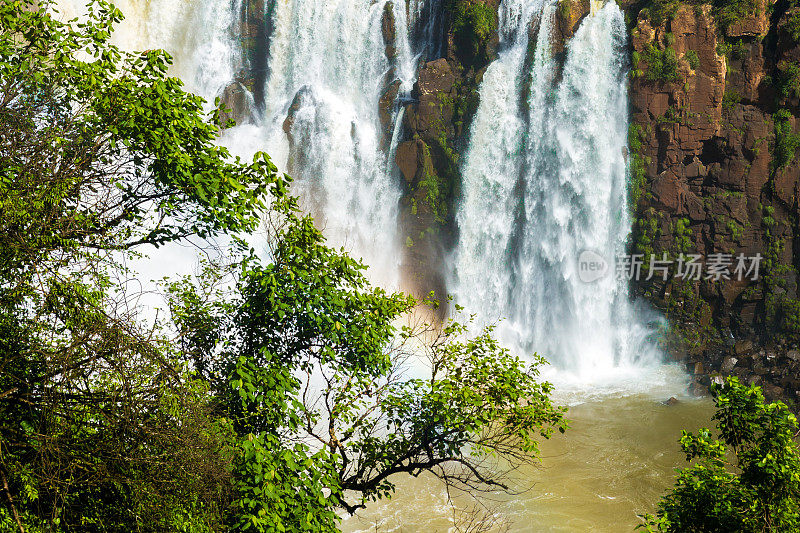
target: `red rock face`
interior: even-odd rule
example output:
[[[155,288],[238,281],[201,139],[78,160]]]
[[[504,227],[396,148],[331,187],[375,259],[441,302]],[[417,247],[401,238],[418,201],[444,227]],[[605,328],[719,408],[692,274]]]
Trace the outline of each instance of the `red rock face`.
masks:
[[[679,291],[675,282],[641,282],[635,289],[665,310],[680,334],[671,339],[673,352],[704,373],[721,370],[747,378],[753,375],[753,360],[761,361],[764,371],[760,378],[775,396],[798,397],[792,376],[800,376],[793,362],[789,369],[774,362],[798,339],[775,322],[774,300],[789,301],[797,299],[795,254],[800,168],[794,156],[784,168],[777,169],[772,157],[777,143],[773,114],[781,108],[797,114],[797,102],[782,96],[776,89],[781,65],[800,59],[800,49],[783,28],[792,12],[770,19],[771,9],[767,0],[760,0],[756,12],[729,26],[722,36],[709,6],[683,6],[654,29],[643,12],[631,34],[631,47],[641,58],[630,86],[632,121],[642,127],[643,146],[639,154],[647,167],[645,191],[634,210],[639,221],[634,231],[632,246],[655,251],[698,253],[707,258],[715,253],[774,255],[773,275],[781,278],[781,295],[774,296],[776,288],[761,281],[699,281]],[[650,44],[662,49],[669,44],[677,57],[677,80],[667,82],[649,79],[647,59]],[[739,357],[739,363],[722,367],[723,359],[732,351],[735,340],[750,343],[752,358]],[[688,224],[689,235],[675,235],[678,224]],[[778,354],[768,361],[759,345]],[[794,115],[788,121],[790,133],[798,131]]]
[[[728,37],[761,37],[766,35],[769,29],[769,18],[768,7],[776,2],[774,0],[758,0],[756,3],[756,9],[754,13],[732,24],[727,28],[726,33]]]

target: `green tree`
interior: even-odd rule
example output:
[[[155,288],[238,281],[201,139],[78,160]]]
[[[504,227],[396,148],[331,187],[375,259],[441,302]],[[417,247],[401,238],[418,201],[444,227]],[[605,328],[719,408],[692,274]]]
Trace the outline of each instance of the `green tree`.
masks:
[[[177,352],[159,330],[142,327],[126,291],[124,262],[145,248],[192,237],[256,229],[263,200],[271,187],[277,195],[284,185],[263,155],[250,165],[237,161],[215,143],[220,128],[217,109],[206,115],[202,100],[183,91],[180,81],[166,75],[170,57],[161,51],[126,53],[109,44],[112,27],[123,15],[107,1],[92,2],[86,22],[60,22],[51,2],[0,0],[0,493],[1,528],[130,531],[135,523],[143,530],[205,529],[214,527],[233,456],[225,436],[233,433],[229,423],[214,415],[205,383],[190,378]]]
[[[235,474],[236,495],[232,508],[232,521],[238,528],[253,527],[259,531],[336,531],[339,508],[352,513],[373,500],[393,494],[393,475],[432,472],[451,486],[472,491],[507,490],[506,473],[538,458],[538,440],[566,427],[562,409],[551,405],[549,384],[537,380],[539,359],[529,366],[502,349],[487,331],[466,341],[466,326],[452,321],[440,328],[421,321],[415,327],[394,325],[418,305],[412,298],[370,287],[363,273],[364,266],[327,246],[310,218],[287,214],[271,236],[268,265],[251,254],[247,255],[235,290],[208,303],[201,295],[213,292],[185,280],[172,285],[171,302],[178,323],[200,326],[181,328],[186,345],[207,347],[197,352],[198,366],[214,369],[208,375],[230,377],[219,381],[219,392],[241,439]],[[431,374],[422,378],[405,377],[415,359],[424,361]],[[214,279],[210,272],[196,281]]]
[[[657,516],[647,516],[647,531],[680,532],[792,532],[800,530],[800,454],[794,438],[798,430],[797,419],[782,402],[766,403],[759,387],[741,385],[737,378],[730,377],[725,385],[712,387],[717,410],[713,418],[717,423],[719,438],[715,439],[709,429],[701,429],[697,435],[684,431],[680,441],[688,461],[697,460],[694,465],[680,471],[674,488],[659,502]]]

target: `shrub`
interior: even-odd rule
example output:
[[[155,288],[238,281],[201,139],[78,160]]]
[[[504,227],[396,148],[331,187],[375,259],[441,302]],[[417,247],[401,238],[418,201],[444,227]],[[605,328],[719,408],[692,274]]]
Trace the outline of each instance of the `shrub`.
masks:
[[[740,39],[733,44],[731,50],[731,54],[732,58],[737,60],[741,60],[745,59],[748,55],[749,49],[745,42]]]
[[[630,155],[630,161],[629,206],[631,210],[635,213],[646,183],[646,166],[644,158],[641,153],[643,147],[642,143],[643,133],[641,126],[633,123],[629,125],[628,140]]]
[[[650,42],[644,52],[644,58],[647,64],[647,78],[649,81],[672,82],[679,79],[677,58],[674,49],[668,46],[661,50]]]
[[[785,26],[785,29],[793,39],[795,43],[800,42],[800,9],[796,9],[790,16]]]
[[[697,52],[693,50],[688,50],[684,56],[692,69],[692,70],[696,70],[699,66],[699,58]]]
[[[766,404],[760,387],[742,385],[736,377],[730,377],[724,386],[711,386],[717,410],[714,416],[720,438],[714,438],[710,429],[701,429],[696,435],[683,430],[680,444],[688,460],[698,460],[695,464],[680,471],[675,486],[658,504],[657,517],[647,516],[644,529],[662,532],[715,531],[760,532],[764,531],[783,532],[797,531],[800,526],[800,452],[794,438],[798,425],[796,418],[782,402]]]
[[[758,8],[755,0],[714,0],[713,3],[712,13],[719,27],[724,31],[731,25],[756,12]]]
[[[728,89],[724,94],[722,104],[723,110],[726,112],[730,112],[734,109],[736,105],[740,103],[742,99],[741,95],[734,89]]]
[[[664,22],[673,18],[677,10],[680,6],[681,2],[677,0],[653,0],[645,7],[647,16],[654,26],[659,26]]]
[[[453,33],[458,54],[465,63],[475,65],[487,62],[488,58],[486,47],[490,38],[497,30],[498,21],[495,10],[489,5],[482,2],[472,3],[468,0],[457,0],[451,8],[453,12]]]
[[[798,148],[800,148],[800,134],[795,134],[789,121],[791,115],[787,110],[783,109],[773,115],[775,138],[772,163],[774,171],[786,167],[794,158]]]
[[[778,71],[777,82],[775,86],[778,97],[782,99],[791,98],[800,98],[800,66],[797,62],[781,61],[778,65]]]

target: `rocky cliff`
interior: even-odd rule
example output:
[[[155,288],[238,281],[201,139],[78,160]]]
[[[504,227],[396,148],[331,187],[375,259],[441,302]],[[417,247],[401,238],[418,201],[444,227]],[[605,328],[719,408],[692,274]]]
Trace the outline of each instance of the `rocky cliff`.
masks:
[[[635,290],[665,312],[672,326],[665,340],[670,352],[696,374],[694,388],[699,391],[719,374],[733,374],[762,385],[769,396],[793,400],[800,394],[800,354],[796,351],[800,325],[800,302],[797,298],[798,181],[800,170],[797,160],[798,62],[800,55],[795,27],[797,9],[786,3],[754,0],[709,4],[655,3],[626,6],[631,28],[631,71],[630,94],[632,117],[630,133],[631,198],[635,216],[631,252],[673,259],[698,254],[706,267],[711,260],[730,261],[729,276],[708,278],[706,269],[700,280],[658,275],[635,284]],[[747,258],[761,255],[760,272],[740,279],[734,272],[739,254]]]
[[[800,6],[768,0],[739,0],[709,4],[670,2],[620,2],[629,22],[631,57],[630,96],[632,121],[629,134],[630,202],[634,220],[629,251],[647,258],[652,254],[674,261],[696,255],[704,267],[699,280],[680,278],[674,268],[665,279],[650,275],[646,259],[640,280],[634,282],[634,294],[647,298],[669,318],[670,327],[663,337],[666,350],[696,376],[691,389],[700,394],[717,376],[732,374],[763,386],[768,396],[793,401],[800,395],[800,302],[797,291],[798,246],[798,188],[800,168],[794,153],[800,144],[797,120],[800,91]],[[496,34],[489,35],[472,45],[459,34],[458,10],[484,2],[446,2],[444,56],[422,64],[412,103],[405,105],[404,128],[406,141],[397,148],[396,159],[406,187],[403,222],[409,249],[407,267],[422,288],[445,292],[441,261],[456,233],[451,211],[459,189],[458,165],[483,72],[496,50]],[[558,56],[590,9],[588,0],[560,0],[552,46]],[[762,257],[758,272],[738,277],[735,270],[738,258]],[[708,279],[706,266],[713,260],[730,262],[726,274]],[[484,4],[495,9],[497,1]]]
[[[401,227],[406,245],[405,276],[417,293],[433,291],[441,301],[446,295],[444,260],[454,241],[457,229],[454,222],[455,206],[460,181],[459,170],[460,157],[466,146],[469,123],[477,108],[479,83],[487,66],[496,53],[497,41],[497,11],[499,0],[454,0],[442,2],[440,18],[443,22],[441,57],[429,57],[420,66],[418,78],[408,101],[403,107],[403,141],[397,147],[395,160],[401,174],[404,192],[401,202]]]

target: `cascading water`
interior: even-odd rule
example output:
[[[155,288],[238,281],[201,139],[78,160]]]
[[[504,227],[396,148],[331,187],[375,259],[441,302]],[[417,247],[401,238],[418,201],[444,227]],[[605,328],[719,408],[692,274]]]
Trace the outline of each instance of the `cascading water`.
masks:
[[[499,335],[521,355],[535,350],[576,375],[597,378],[591,388],[579,388],[576,403],[585,401],[613,370],[628,366],[639,380],[643,363],[658,359],[642,340],[648,331],[627,299],[626,284],[607,277],[586,285],[578,280],[577,261],[583,249],[600,253],[610,265],[622,249],[630,224],[626,203],[624,150],[627,124],[625,33],[622,15],[614,2],[594,6],[560,57],[551,52],[554,0],[502,0],[499,13],[501,52],[485,73],[461,171],[463,198],[457,216],[459,237],[449,289],[470,312],[480,312],[485,322],[502,318]],[[252,122],[226,131],[223,142],[239,155],[261,149],[271,154],[281,170],[292,170],[309,206],[334,244],[342,244],[372,265],[372,279],[387,286],[396,285],[399,253],[395,252],[397,191],[393,152],[401,131],[402,109],[393,113],[387,138],[376,107],[382,91],[395,77],[400,80],[399,99],[411,91],[420,57],[430,60],[443,54],[441,2],[434,0],[394,0],[390,8],[394,16],[396,57],[388,59],[381,24],[388,0],[266,0],[270,31],[267,57],[263,58],[263,107],[252,106]],[[525,531],[534,523],[541,530],[618,530],[650,507],[672,480],[674,461],[660,444],[674,437],[699,406],[688,400],[669,407],[653,402],[677,393],[670,376],[666,385],[638,397],[606,399],[574,408],[569,440],[544,443],[542,450],[549,470],[546,493],[523,490],[499,510]],[[176,58],[172,73],[182,78],[189,89],[212,101],[234,80],[243,65],[240,10],[259,4],[237,0],[116,0],[126,17],[113,39],[126,50],[165,48]],[[377,527],[422,531],[451,529],[452,514],[441,487],[423,476],[404,480],[396,500],[371,505],[365,512],[377,513],[374,522],[353,517],[343,522],[344,531],[374,531]],[[190,271],[196,257],[183,249],[160,248],[143,279]],[[65,19],[82,14],[85,0],[62,0],[59,4]],[[649,424],[647,440],[631,446]],[[541,476],[538,470],[529,472],[530,480]],[[649,484],[655,470],[660,482]]]
[[[335,245],[343,245],[370,265],[371,278],[385,286],[396,287],[400,257],[397,241],[397,207],[400,194],[389,157],[397,139],[383,143],[377,103],[384,88],[395,78],[400,80],[399,92],[409,92],[414,82],[416,57],[412,52],[409,27],[421,13],[420,2],[411,2],[407,12],[405,2],[340,0],[329,2],[287,1],[274,4],[273,30],[269,46],[268,75],[265,88],[265,107],[262,120],[266,151],[298,179],[298,187],[305,205],[316,217],[319,225]],[[387,8],[391,10],[394,26],[396,56],[390,59],[386,53],[382,26]]]
[[[627,124],[625,29],[622,15],[615,3],[595,4],[560,58],[551,49],[555,3],[550,0],[503,0],[499,13],[501,52],[485,73],[462,170],[464,196],[457,216],[459,235],[450,289],[468,309],[479,310],[487,321],[502,318],[500,336],[521,353],[539,351],[561,368],[598,377],[606,370],[655,357],[641,350],[645,332],[627,300],[626,285],[610,276],[586,285],[577,277],[577,258],[582,250],[598,251],[610,264],[623,247],[630,223],[626,207],[624,150]],[[392,155],[399,138],[401,110],[393,111],[389,127],[381,123],[377,101],[393,80],[399,80],[400,99],[412,89],[420,56],[432,59],[441,53],[442,4],[434,0],[389,1],[337,0],[322,2],[268,0],[263,6],[270,30],[264,53],[263,102],[252,108],[252,122],[226,131],[223,142],[242,155],[261,149],[272,155],[279,167],[297,177],[296,189],[334,246],[342,245],[369,264],[372,280],[385,286],[397,288],[400,257],[397,235],[398,178]],[[127,17],[114,38],[126,49],[166,48],[176,57],[173,72],[185,81],[188,88],[211,100],[233,81],[243,64],[240,11],[259,3],[224,0],[197,0],[184,2],[123,0],[119,5]],[[392,14],[393,55],[385,42],[387,10]],[[67,16],[82,12],[82,0],[61,3]]]
[[[181,78],[189,90],[212,101],[222,87],[233,78],[239,57],[238,46],[233,33],[237,23],[242,0],[187,1],[157,0],[144,1],[130,0],[116,0],[115,4],[125,16],[124,22],[117,27],[113,35],[113,41],[124,50],[164,49],[172,55],[174,62],[172,74]],[[87,0],[63,0],[57,3],[63,19],[78,17],[85,12]]]
[[[400,194],[391,155],[400,129],[389,126],[389,138],[384,140],[377,105],[382,92],[394,79],[399,80],[398,94],[409,94],[415,80],[416,64],[424,48],[430,48],[428,38],[437,2],[418,0],[407,2],[344,0],[321,2],[268,0],[262,4],[267,22],[271,26],[265,76],[262,109],[253,109],[253,123],[235,127],[224,134],[222,141],[236,153],[245,156],[262,149],[271,155],[280,169],[291,173],[296,179],[295,192],[302,196],[302,205],[312,212],[332,244],[343,247],[370,265],[370,278],[384,286],[397,287],[400,254],[396,241],[397,207]],[[235,0],[199,0],[176,3],[168,0],[135,1],[123,0],[117,4],[127,17],[114,36],[125,49],[165,48],[176,58],[172,72],[186,82],[187,88],[212,102],[232,81],[243,64],[240,21],[241,10],[260,4]],[[385,10],[392,10],[394,56],[387,58],[383,27]],[[83,13],[83,0],[67,0],[59,5],[67,17]]]
[[[626,165],[624,157],[627,130],[626,35],[623,15],[614,2],[594,6],[566,47],[562,66],[552,50],[555,2],[506,1],[501,12],[501,54],[487,70],[480,91],[481,100],[471,131],[470,143],[463,170],[463,198],[457,218],[461,237],[454,261],[454,290],[458,301],[468,309],[483,309],[482,317],[488,321],[506,318],[498,327],[501,338],[523,354],[538,351],[559,367],[584,378],[604,378],[617,367],[637,365],[655,358],[655,349],[642,342],[646,328],[637,322],[627,296],[627,282],[614,277],[614,257],[622,253],[630,225],[626,200]],[[601,255],[610,267],[610,274],[592,283],[584,283],[578,277],[578,258],[585,249]]]

